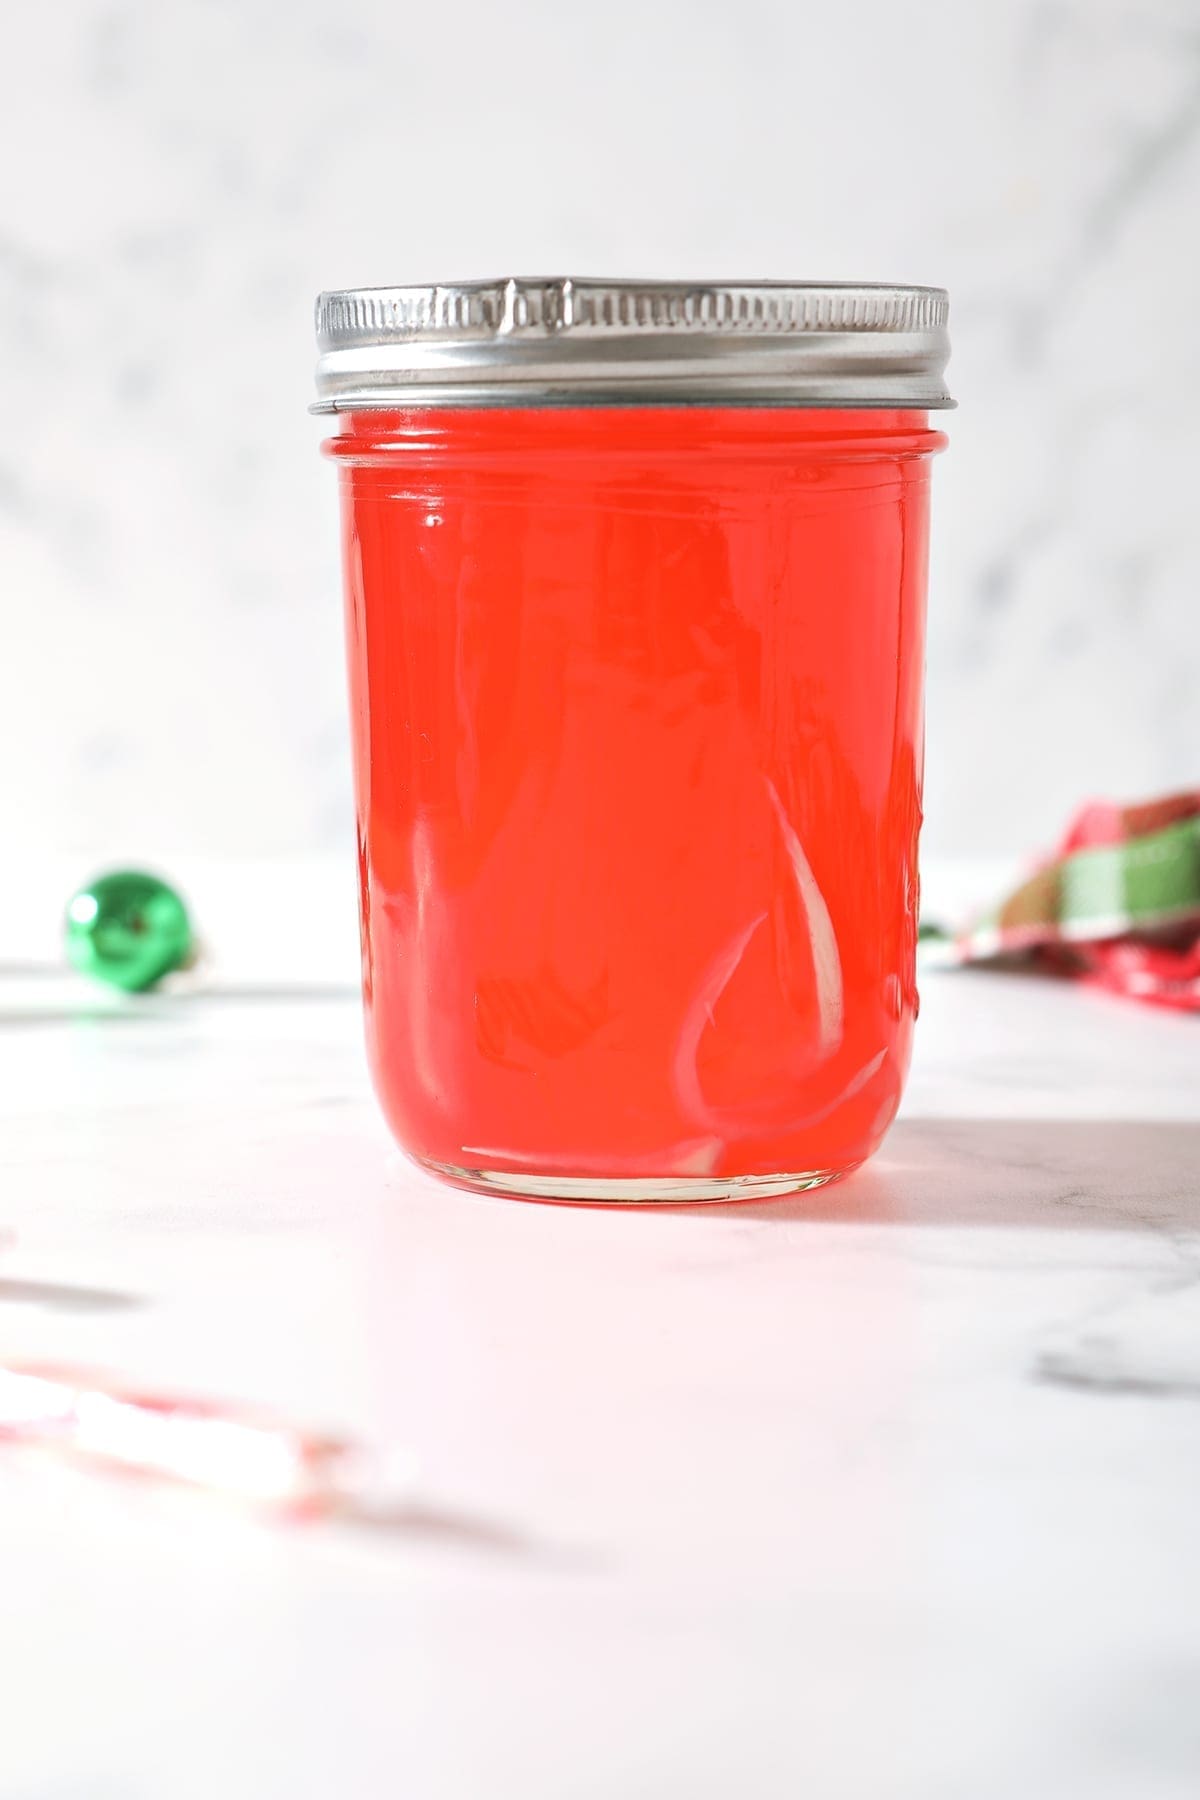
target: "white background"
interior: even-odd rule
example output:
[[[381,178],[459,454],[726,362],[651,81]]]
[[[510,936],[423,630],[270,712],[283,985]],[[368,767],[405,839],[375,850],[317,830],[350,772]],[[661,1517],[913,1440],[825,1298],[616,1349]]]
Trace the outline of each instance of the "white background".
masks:
[[[0,444],[0,556],[4,633],[0,672],[0,830],[8,853],[307,855],[350,843],[334,481],[305,408],[311,395],[311,298],[320,286],[515,272],[876,278],[943,283],[953,292],[952,448],[936,469],[927,848],[936,852],[1026,849],[1049,839],[1088,793],[1137,795],[1199,779],[1200,375],[1200,9],[1194,0],[858,0],[857,5],[616,0],[588,8],[526,0],[457,0],[453,7],[298,0],[58,0],[9,8],[0,135],[0,361],[6,404]]]

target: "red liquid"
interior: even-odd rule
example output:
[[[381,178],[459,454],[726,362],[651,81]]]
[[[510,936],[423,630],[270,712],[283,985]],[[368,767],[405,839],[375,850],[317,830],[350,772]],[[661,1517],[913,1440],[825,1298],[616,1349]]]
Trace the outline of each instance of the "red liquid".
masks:
[[[330,449],[341,462],[368,1042],[377,1091],[399,1142],[422,1160],[454,1171],[623,1181],[841,1172],[872,1153],[896,1113],[914,1026],[928,456],[945,442],[918,412],[602,407],[353,414]]]

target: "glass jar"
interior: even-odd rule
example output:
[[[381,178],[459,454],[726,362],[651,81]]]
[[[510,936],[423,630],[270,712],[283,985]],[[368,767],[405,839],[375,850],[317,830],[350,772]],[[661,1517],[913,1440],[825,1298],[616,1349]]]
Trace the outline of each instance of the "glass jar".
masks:
[[[462,1186],[563,1200],[716,1200],[810,1188],[852,1170],[876,1149],[899,1106],[914,1025],[929,457],[945,444],[926,413],[945,404],[946,296],[931,289],[507,281],[454,288],[358,290],[318,301],[320,405],[338,416],[327,450],[340,467],[367,1032],[373,1079],[396,1139],[417,1161]]]

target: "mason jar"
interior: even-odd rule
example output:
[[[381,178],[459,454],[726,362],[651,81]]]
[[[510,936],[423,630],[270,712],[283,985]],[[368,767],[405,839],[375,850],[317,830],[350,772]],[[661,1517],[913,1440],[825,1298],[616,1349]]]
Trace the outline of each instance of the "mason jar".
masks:
[[[941,290],[895,285],[511,280],[324,293],[317,302],[318,409],[332,415],[340,485],[367,1041],[377,1095],[399,1144],[429,1170],[468,1188],[569,1201],[719,1201],[816,1187],[855,1168],[877,1148],[901,1101],[915,1018],[929,458],[945,445],[927,413],[946,406],[947,298]]]

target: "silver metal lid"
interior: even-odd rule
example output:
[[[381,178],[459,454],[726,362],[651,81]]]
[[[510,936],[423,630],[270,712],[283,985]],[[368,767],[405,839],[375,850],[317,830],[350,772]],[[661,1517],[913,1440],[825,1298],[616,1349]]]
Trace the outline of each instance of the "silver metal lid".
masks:
[[[557,278],[510,278],[453,284],[345,290],[320,294],[316,304],[318,412],[419,405],[679,404],[692,403],[939,408],[953,405],[943,382],[949,347],[947,294],[941,289],[877,284],[705,283]]]

